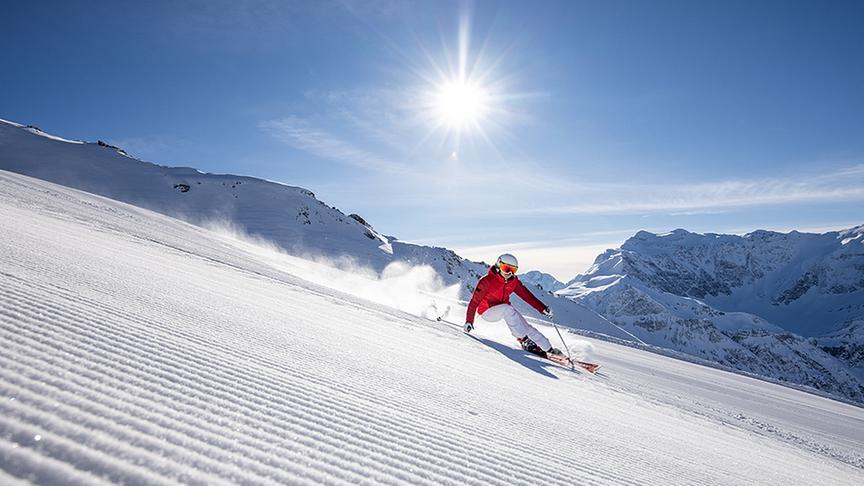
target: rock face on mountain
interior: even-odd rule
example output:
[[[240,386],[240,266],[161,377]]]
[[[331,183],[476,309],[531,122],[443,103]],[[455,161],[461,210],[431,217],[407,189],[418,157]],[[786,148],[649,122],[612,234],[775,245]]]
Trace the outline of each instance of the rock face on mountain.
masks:
[[[842,328],[836,331],[828,333],[815,339],[816,344],[825,351],[848,365],[852,373],[856,375],[860,380],[864,381],[864,319],[858,319],[849,322]]]
[[[742,236],[707,234],[703,235],[677,230],[663,236],[641,231],[618,248],[601,254],[586,274],[578,276],[556,293],[585,305],[651,344],[668,347],[745,371],[805,385],[860,401],[864,400],[864,387],[855,374],[856,347],[861,328],[843,325],[864,314],[864,229],[860,226],[846,231],[821,234],[757,232]],[[806,339],[839,329],[831,339]]]

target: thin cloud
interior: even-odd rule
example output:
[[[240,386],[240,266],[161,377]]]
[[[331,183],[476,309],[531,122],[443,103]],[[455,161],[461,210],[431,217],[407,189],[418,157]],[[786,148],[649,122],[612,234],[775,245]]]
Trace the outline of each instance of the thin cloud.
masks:
[[[357,147],[326,132],[310,127],[306,121],[298,117],[291,116],[282,119],[263,122],[260,126],[273,137],[288,145],[319,157],[371,171],[391,173],[400,173],[407,172],[408,167],[403,164],[397,163]]]
[[[820,179],[825,178],[852,177],[864,177],[864,164],[857,164],[852,166],[841,169],[827,175],[823,175],[819,176]]]
[[[682,185],[617,184],[594,187],[574,184],[574,193],[582,193],[581,202],[575,205],[541,206],[519,210],[507,210],[508,214],[532,215],[537,214],[634,214],[667,212],[677,214],[688,212],[712,212],[746,207],[770,205],[789,205],[803,203],[822,203],[864,200],[864,166],[860,164],[816,176],[802,176],[798,178],[766,178],[754,180],[724,181]]]
[[[357,89],[350,91],[330,91],[319,96],[312,92],[307,93],[307,98],[314,100],[315,95],[328,105],[336,119],[344,121],[361,135],[387,147],[397,153],[408,155],[411,151],[411,147],[406,147],[404,140],[411,140],[415,138],[414,132],[418,125],[417,115],[418,109],[411,101],[418,99],[418,94],[410,89],[377,88],[373,89]]]

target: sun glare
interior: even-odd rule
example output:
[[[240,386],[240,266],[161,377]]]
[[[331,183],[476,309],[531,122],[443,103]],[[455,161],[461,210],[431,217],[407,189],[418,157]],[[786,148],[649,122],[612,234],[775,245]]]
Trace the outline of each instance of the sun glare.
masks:
[[[423,47],[422,51],[430,62],[416,72],[424,82],[412,104],[416,110],[418,123],[429,131],[418,141],[418,146],[434,139],[438,140],[442,155],[457,153],[458,157],[449,157],[453,161],[471,160],[471,154],[490,147],[496,153],[495,139],[500,139],[513,119],[512,104],[520,96],[511,92],[514,76],[502,76],[506,50],[496,54],[489,39],[484,40],[477,49],[471,50],[471,15],[467,8],[460,13],[456,50],[445,44],[439,55],[433,55],[431,50]]]
[[[460,129],[469,125],[477,125],[487,111],[488,97],[486,91],[482,88],[463,81],[451,81],[440,85],[435,101],[435,107],[439,123],[454,129]]]

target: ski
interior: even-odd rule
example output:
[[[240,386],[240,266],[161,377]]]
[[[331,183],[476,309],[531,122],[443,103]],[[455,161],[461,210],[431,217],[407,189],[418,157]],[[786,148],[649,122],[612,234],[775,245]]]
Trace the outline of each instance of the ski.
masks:
[[[576,360],[572,361],[568,358],[563,356],[558,356],[550,354],[546,354],[546,358],[552,361],[565,366],[569,366],[573,365],[578,366],[590,373],[595,374],[600,367],[600,365],[598,364]]]
[[[598,364],[576,360],[572,360],[566,356],[548,353],[540,348],[532,341],[528,340],[528,345],[526,346],[525,342],[521,342],[524,351],[549,360],[566,367],[573,367],[578,366],[594,375],[601,366]]]
[[[600,365],[598,364],[588,362],[580,361],[575,361],[576,365],[581,367],[587,371],[595,375],[597,371],[600,367]]]

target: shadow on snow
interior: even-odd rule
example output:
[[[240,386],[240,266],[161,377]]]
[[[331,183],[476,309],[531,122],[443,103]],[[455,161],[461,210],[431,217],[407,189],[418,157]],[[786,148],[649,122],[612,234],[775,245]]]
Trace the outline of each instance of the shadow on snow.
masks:
[[[481,338],[471,334],[467,335],[480,343],[497,351],[513,361],[537,373],[550,378],[557,379],[559,378],[547,370],[546,367],[558,367],[558,366],[539,357],[535,357],[519,349],[515,349],[495,341]]]

